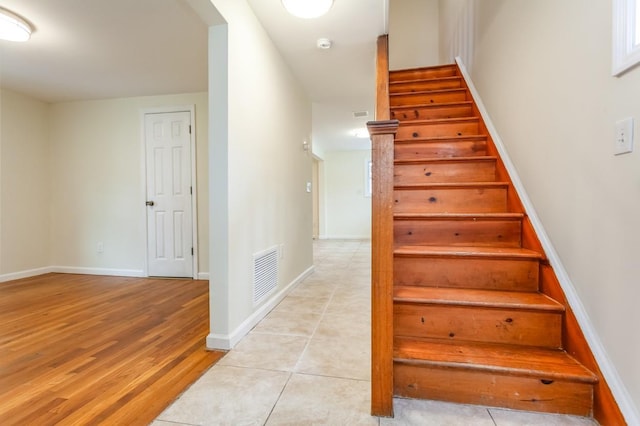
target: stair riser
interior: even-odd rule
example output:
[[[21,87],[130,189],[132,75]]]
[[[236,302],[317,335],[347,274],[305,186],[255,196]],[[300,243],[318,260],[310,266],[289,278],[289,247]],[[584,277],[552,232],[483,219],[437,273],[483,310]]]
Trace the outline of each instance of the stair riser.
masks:
[[[398,119],[399,121],[414,120],[440,119],[469,117],[473,115],[473,108],[469,105],[464,105],[460,106],[440,106],[420,107],[396,108],[391,111],[391,119]]]
[[[394,156],[396,160],[424,159],[435,158],[463,157],[476,156],[483,156],[487,154],[487,145],[486,141],[444,141],[442,142],[426,142],[404,143],[396,143],[394,149]]]
[[[406,189],[394,191],[394,213],[439,213],[443,212],[454,213],[492,213],[505,212],[507,205],[507,189],[491,187],[489,188],[445,188],[423,189]]]
[[[523,260],[483,258],[449,257],[396,257],[394,259],[394,283],[398,285],[488,289],[522,291],[538,291],[538,279],[539,261],[527,259]]]
[[[444,245],[467,246],[521,247],[521,222],[517,220],[502,220],[498,219],[486,220],[468,219],[470,220],[395,220],[394,225],[394,242],[399,245],[429,245],[440,246]]]
[[[444,123],[425,124],[413,125],[407,123],[399,126],[396,136],[399,139],[425,138],[444,137],[474,136],[479,134],[479,125],[477,120],[473,120],[475,121]]]
[[[469,100],[464,90],[457,90],[453,89],[448,91],[438,92],[433,92],[409,94],[402,94],[390,95],[390,107],[442,103],[453,102],[457,102]]]
[[[393,71],[389,73],[389,81],[394,82],[406,80],[413,80],[430,79],[451,77],[457,75],[457,71],[455,67],[445,66],[447,67],[442,67],[430,69],[413,69],[397,71]]]
[[[555,348],[561,348],[561,332],[562,314],[558,312],[540,311],[535,312],[518,309],[494,308],[428,304],[401,303],[395,302],[394,307],[394,332],[396,336],[469,341]]]
[[[438,400],[460,403],[486,405],[522,410],[569,414],[590,417],[593,398],[593,387],[589,384],[559,381],[548,384],[542,382],[545,378],[524,377],[501,375],[490,372],[472,371],[462,369],[418,366],[412,365],[394,364],[394,392],[396,396]]]
[[[428,164],[397,164],[394,168],[394,185],[400,185],[443,183],[464,182],[490,182],[495,181],[496,173],[496,165],[495,161],[460,161],[456,162],[436,162]]]
[[[407,82],[399,82],[390,84],[390,93],[401,93],[448,89],[453,89],[462,87],[461,80],[460,78],[443,78],[441,79],[434,79],[421,81]]]

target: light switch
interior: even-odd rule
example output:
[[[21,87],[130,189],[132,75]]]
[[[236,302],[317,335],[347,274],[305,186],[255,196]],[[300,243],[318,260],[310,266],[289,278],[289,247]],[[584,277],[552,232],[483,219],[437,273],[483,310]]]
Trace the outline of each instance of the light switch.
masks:
[[[615,139],[614,154],[617,155],[632,152],[633,148],[633,126],[634,128],[633,118],[625,118],[627,119],[620,120],[616,122],[615,131]]]
[[[312,185],[311,182],[307,182],[306,185],[306,192],[309,193],[311,192]]]

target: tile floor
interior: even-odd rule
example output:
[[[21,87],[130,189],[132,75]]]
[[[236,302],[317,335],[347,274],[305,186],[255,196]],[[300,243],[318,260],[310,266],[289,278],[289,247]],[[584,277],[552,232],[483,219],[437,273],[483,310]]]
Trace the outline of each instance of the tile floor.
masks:
[[[581,417],[549,415],[439,402],[395,399],[395,419],[370,417],[370,243],[366,241],[336,241],[322,240],[314,243],[315,272],[298,286],[231,351],[196,382],[153,422],[151,426],[206,425],[464,425],[508,426],[523,425],[558,426],[563,425],[592,426],[597,423]]]

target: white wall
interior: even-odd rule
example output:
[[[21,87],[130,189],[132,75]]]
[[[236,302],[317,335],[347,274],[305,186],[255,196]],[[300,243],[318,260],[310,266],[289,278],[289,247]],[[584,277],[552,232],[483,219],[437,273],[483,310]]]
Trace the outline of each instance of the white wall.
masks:
[[[440,27],[439,30],[439,51],[440,63],[445,64],[454,64],[456,56],[462,58],[468,70],[472,70],[474,53],[475,23],[475,12],[474,10],[475,0],[439,0]]]
[[[389,9],[389,69],[399,69],[412,68],[435,65],[439,64],[439,5],[438,0],[390,0]]]
[[[75,269],[87,268],[134,274],[144,272],[146,241],[144,178],[142,170],[144,160],[141,127],[141,112],[143,108],[179,106],[195,104],[196,116],[196,140],[198,184],[199,208],[199,270],[208,272],[208,251],[207,224],[208,214],[207,191],[207,93],[190,94],[60,103],[51,105],[51,180],[53,184],[51,195],[51,222],[52,262],[54,266]],[[104,242],[104,253],[97,253],[97,242]]]
[[[543,223],[581,300],[596,335],[617,372],[618,377],[608,378],[630,424],[638,424],[640,401],[640,336],[635,328],[640,322],[640,285],[640,147],[637,142],[635,153],[613,156],[614,121],[626,117],[634,117],[636,139],[640,134],[640,69],[635,69],[618,78],[611,77],[612,37],[611,2],[598,2],[539,0],[482,0],[477,2],[477,33],[473,78]]]
[[[51,182],[50,177],[48,136],[49,126],[49,108],[47,104],[7,89],[2,89],[0,93],[0,259],[0,280],[17,278],[27,271],[33,271],[50,265],[49,248],[49,211]]]
[[[231,347],[253,326],[297,279],[312,269],[312,197],[306,190],[306,182],[311,182],[311,152],[303,150],[302,141],[311,139],[311,104],[245,0],[212,0],[226,22],[210,29],[210,57],[211,127],[211,237],[211,332],[206,343],[211,347]],[[280,244],[284,248],[279,267],[279,282],[277,290],[270,299],[257,307],[253,307],[253,254]]]
[[[9,279],[55,270],[140,275],[144,272],[146,239],[143,175],[143,151],[141,127],[141,109],[153,107],[195,105],[197,162],[199,272],[208,273],[208,148],[207,93],[161,96],[47,104],[3,88],[2,95],[1,181],[2,185],[0,216],[2,223],[0,236],[1,254],[0,278]],[[98,241],[104,242],[104,253],[97,254]]]
[[[321,238],[335,239],[346,238],[350,239],[363,238],[370,239],[371,231],[371,197],[365,196],[366,174],[365,165],[371,158],[371,151],[357,150],[359,151],[330,151],[326,153],[324,164],[324,188],[325,222],[324,235],[321,234]]]

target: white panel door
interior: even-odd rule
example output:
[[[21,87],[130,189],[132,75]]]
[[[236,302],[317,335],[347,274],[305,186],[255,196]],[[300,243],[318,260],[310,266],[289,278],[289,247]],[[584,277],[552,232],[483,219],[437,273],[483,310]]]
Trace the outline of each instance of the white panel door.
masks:
[[[147,191],[147,218],[148,274],[152,276],[175,277],[193,277],[192,233],[191,160],[190,112],[173,112],[145,114],[146,171]]]

